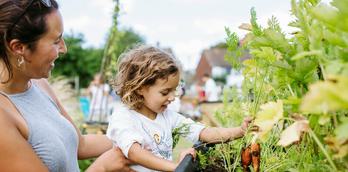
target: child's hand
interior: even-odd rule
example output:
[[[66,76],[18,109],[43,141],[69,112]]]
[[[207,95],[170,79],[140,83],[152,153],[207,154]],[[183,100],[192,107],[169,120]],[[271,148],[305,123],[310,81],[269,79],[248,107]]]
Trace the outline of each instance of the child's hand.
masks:
[[[187,154],[191,154],[195,160],[196,154],[196,152],[194,148],[190,148],[188,149],[187,149],[181,152],[179,158],[179,162],[177,163],[180,163],[184,158]]]
[[[244,119],[241,125],[241,128],[244,133],[243,136],[247,130],[253,119],[251,117],[247,117],[245,118]]]

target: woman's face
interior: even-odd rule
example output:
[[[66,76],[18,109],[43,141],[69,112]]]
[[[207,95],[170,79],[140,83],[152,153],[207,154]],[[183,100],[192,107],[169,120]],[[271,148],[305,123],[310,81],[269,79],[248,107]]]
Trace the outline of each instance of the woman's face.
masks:
[[[61,15],[58,10],[56,10],[46,16],[47,32],[38,41],[35,49],[32,52],[30,49],[26,48],[24,52],[25,63],[23,64],[24,68],[24,74],[29,78],[45,78],[49,77],[54,66],[54,62],[58,57],[60,53],[66,53],[67,51],[65,43],[62,36],[63,32],[63,26],[62,19]]]
[[[179,73],[178,73],[170,75],[167,79],[157,79],[154,85],[147,87],[145,87],[140,90],[140,94],[143,96],[144,100],[144,106],[140,109],[140,113],[147,115],[154,115],[164,111],[171,102],[175,99],[176,93],[175,93],[179,83],[180,77]]]

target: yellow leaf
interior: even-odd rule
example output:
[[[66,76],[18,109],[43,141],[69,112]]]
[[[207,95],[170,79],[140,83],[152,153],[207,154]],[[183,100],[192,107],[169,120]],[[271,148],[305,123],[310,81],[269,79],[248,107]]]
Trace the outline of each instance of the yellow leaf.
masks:
[[[280,100],[276,101],[278,102],[271,102],[261,105],[261,110],[256,114],[256,118],[254,124],[258,126],[259,128],[259,133],[257,133],[258,136],[261,141],[262,141],[266,140],[268,135],[267,135],[269,131],[271,131],[273,127],[283,116],[283,102]]]
[[[331,111],[335,111],[348,109],[348,91],[347,87],[348,83],[348,77],[342,76],[330,76],[328,80],[325,81],[321,81],[311,85],[308,93],[304,97],[302,101],[301,107],[301,111],[308,113],[323,113],[325,114]]]
[[[321,116],[320,115],[318,123],[321,125],[325,125],[326,123],[330,122],[331,119],[329,115],[325,114]]]
[[[308,132],[309,130],[309,122],[306,120],[299,120],[301,121],[297,121],[284,130],[281,135],[278,145],[285,147],[288,146],[293,143],[300,140],[302,132]]]

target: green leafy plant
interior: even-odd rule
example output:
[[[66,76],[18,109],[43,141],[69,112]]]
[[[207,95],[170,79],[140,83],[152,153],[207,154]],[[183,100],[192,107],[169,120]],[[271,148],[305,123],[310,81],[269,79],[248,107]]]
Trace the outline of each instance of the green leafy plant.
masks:
[[[224,159],[232,153],[233,163],[225,163],[225,169],[232,171],[242,169],[239,164],[240,150],[251,143],[261,142],[261,171],[344,171],[348,169],[348,137],[347,133],[348,101],[347,83],[348,79],[348,0],[333,0],[330,5],[323,4],[318,0],[291,0],[292,7],[291,12],[295,19],[290,25],[296,29],[293,33],[287,34],[283,32],[276,17],[271,17],[266,27],[261,27],[257,22],[257,16],[255,10],[251,9],[251,17],[250,24],[243,24],[240,28],[250,31],[241,43],[237,35],[231,32],[229,28],[225,28],[227,35],[226,41],[228,48],[226,58],[235,69],[240,69],[245,79],[242,86],[242,93],[235,98],[225,97],[225,100],[233,99],[232,103],[226,100],[224,108],[217,116],[222,123],[227,126],[232,125],[231,119],[239,119],[248,114],[255,117],[255,123],[261,129],[256,133],[249,132],[246,137],[230,144],[232,149],[226,150],[215,150],[222,153],[220,158]],[[250,59],[240,61],[246,52],[250,54]],[[244,113],[235,113],[239,109]]]

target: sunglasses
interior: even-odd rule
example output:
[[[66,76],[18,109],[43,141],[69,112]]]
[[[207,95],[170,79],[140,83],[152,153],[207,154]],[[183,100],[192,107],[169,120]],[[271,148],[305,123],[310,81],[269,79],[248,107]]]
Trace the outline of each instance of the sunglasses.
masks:
[[[19,21],[25,14],[31,5],[36,1],[38,0],[31,0],[28,4],[24,9],[24,10],[15,21],[8,30],[10,32],[15,26]],[[51,1],[52,0],[39,0],[44,6],[48,8],[52,6]]]

